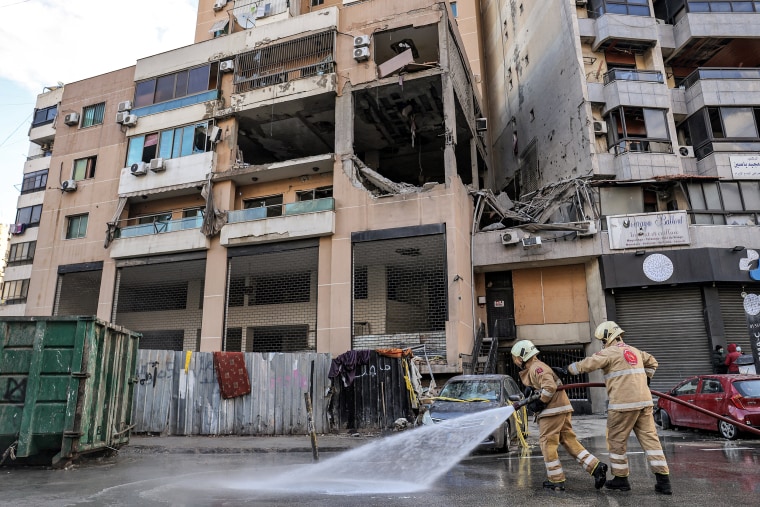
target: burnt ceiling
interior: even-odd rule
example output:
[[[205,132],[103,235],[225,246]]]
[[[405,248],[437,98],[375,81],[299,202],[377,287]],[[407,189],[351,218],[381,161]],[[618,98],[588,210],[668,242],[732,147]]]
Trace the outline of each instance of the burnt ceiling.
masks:
[[[760,67],[760,39],[728,38],[699,38],[691,41],[680,51],[669,58],[667,62],[671,67],[693,68],[702,67]]]

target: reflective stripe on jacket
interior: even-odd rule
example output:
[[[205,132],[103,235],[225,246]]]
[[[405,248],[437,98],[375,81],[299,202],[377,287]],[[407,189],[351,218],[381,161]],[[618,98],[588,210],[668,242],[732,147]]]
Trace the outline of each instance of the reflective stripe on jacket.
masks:
[[[520,378],[522,382],[525,386],[529,386],[541,392],[541,401],[547,404],[546,408],[538,414],[538,418],[569,412],[574,412],[567,394],[563,391],[557,389],[561,382],[559,378],[548,365],[534,357],[529,360],[523,370],[519,372]]]
[[[654,405],[647,383],[647,377],[651,378],[659,364],[654,357],[648,353],[626,344],[620,340],[612,342],[602,350],[589,357],[568,366],[568,370],[571,374],[576,375],[602,369],[604,374],[604,379],[609,400],[608,410],[631,411]]]

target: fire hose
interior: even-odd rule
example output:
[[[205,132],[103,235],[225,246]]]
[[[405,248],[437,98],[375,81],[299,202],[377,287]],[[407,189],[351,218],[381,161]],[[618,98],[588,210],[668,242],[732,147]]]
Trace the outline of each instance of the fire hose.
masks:
[[[760,435],[760,429],[747,425],[735,420],[710,411],[670,395],[653,390],[649,391],[654,395],[682,405],[707,415],[731,424],[742,430],[755,434]],[[577,383],[575,384],[564,384],[559,386],[558,389],[563,390],[578,388],[595,387],[606,387],[604,383]],[[527,403],[533,400],[528,400]]]

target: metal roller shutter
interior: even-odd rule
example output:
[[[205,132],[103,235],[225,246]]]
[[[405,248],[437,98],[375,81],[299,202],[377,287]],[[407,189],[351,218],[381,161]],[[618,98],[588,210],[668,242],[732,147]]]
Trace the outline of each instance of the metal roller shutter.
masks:
[[[657,288],[639,289],[615,290],[615,298],[617,309],[616,323],[625,331],[624,341],[653,355],[660,364],[652,381],[651,388],[658,391],[667,392],[681,380],[691,375],[708,373],[712,372],[711,365],[710,346],[704,322],[701,291],[699,287],[655,287]]]
[[[749,335],[747,325],[746,315],[744,311],[742,292],[742,286],[718,286],[720,310],[723,318],[726,341],[726,344],[735,343],[742,347],[742,354],[751,354]],[[744,291],[749,292],[757,293],[760,289],[744,287]],[[728,353],[728,349],[724,349],[724,353]]]

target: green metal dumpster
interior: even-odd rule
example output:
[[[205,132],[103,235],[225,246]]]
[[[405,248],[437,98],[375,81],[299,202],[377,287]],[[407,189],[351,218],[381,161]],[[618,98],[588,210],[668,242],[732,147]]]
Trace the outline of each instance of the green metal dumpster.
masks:
[[[55,465],[84,453],[115,448],[128,443],[131,426],[132,399],[134,390],[139,334],[90,316],[70,317],[8,317],[0,319],[0,457],[7,465],[13,457],[21,462],[51,462]]]

